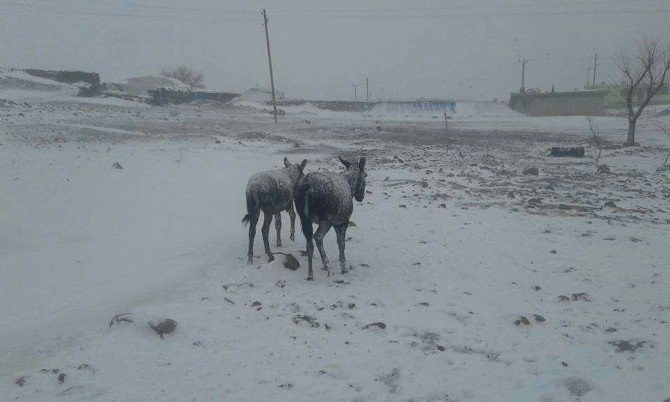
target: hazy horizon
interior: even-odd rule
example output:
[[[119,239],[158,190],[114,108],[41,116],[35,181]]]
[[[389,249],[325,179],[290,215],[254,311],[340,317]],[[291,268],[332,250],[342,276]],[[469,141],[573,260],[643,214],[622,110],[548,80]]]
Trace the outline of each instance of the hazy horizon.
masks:
[[[520,86],[520,58],[530,59],[526,73],[526,88],[569,90],[583,87],[595,53],[599,55],[598,82],[617,79],[612,62],[620,48],[631,48],[643,37],[658,38],[666,44],[670,43],[670,3],[666,1],[579,1],[561,2],[517,0],[511,1],[364,1],[317,2],[304,0],[295,2],[227,1],[200,0],[195,2],[118,0],[0,1],[0,66],[22,68],[75,69],[100,72],[102,81],[121,81],[129,77],[154,74],[162,67],[185,64],[205,72],[208,89],[239,91],[252,87],[269,87],[269,81],[261,9],[267,8],[277,88],[291,98],[322,98],[353,99],[353,85],[358,84],[359,100],[365,95],[365,76],[369,77],[373,97],[412,99],[422,97],[474,99],[505,99]]]

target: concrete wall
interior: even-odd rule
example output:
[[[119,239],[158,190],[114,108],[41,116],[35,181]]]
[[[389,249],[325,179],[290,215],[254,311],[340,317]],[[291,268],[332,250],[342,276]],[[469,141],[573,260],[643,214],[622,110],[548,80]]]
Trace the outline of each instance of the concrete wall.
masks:
[[[58,82],[73,84],[79,82],[85,82],[94,85],[100,84],[100,78],[98,73],[78,71],[64,71],[50,70],[26,69],[25,72],[33,76],[54,80]]]
[[[597,115],[604,115],[604,91],[576,91],[574,92],[540,93],[512,93],[510,97],[509,106],[516,111],[531,116],[567,116],[574,115],[578,116]]]
[[[182,91],[163,88],[158,88],[160,89],[147,91],[151,98],[150,103],[159,106],[164,106],[170,104],[178,104],[187,103],[195,101],[208,101],[224,103],[228,102],[233,99],[240,96],[239,94],[235,93],[215,92],[195,91]]]

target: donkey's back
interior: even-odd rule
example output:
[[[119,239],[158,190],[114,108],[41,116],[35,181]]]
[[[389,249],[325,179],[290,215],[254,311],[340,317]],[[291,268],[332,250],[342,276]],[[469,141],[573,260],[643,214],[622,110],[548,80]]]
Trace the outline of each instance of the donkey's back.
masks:
[[[247,203],[253,203],[253,210],[261,210],[265,213],[273,214],[282,211],[287,210],[291,204],[293,192],[293,185],[287,171],[281,170],[263,172],[255,174],[249,179],[246,190]]]
[[[351,190],[345,177],[339,173],[329,172],[310,172],[298,184],[295,195],[296,207],[299,215],[307,221],[317,223],[321,221],[328,220],[334,225],[347,223],[353,211],[353,204],[351,194]]]

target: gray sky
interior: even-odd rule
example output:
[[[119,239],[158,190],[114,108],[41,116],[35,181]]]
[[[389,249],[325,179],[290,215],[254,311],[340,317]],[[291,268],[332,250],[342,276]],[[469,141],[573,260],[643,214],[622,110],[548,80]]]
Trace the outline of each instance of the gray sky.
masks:
[[[185,63],[205,72],[209,88],[237,91],[256,86],[269,86],[264,34],[260,10],[266,7],[270,21],[270,31],[277,86],[290,97],[353,99],[353,83],[359,84],[359,97],[363,94],[365,77],[369,75],[372,94],[410,99],[428,97],[475,99],[505,98],[520,85],[520,57],[529,58],[526,87],[531,88],[570,90],[583,87],[595,52],[599,53],[599,81],[617,79],[612,61],[621,47],[632,48],[642,37],[654,37],[670,43],[670,0],[472,0],[437,1],[355,0],[320,1],[312,0],[275,1],[169,0],[0,0],[0,67],[79,69],[99,72],[104,81],[119,81],[128,77],[155,73],[161,67]]]

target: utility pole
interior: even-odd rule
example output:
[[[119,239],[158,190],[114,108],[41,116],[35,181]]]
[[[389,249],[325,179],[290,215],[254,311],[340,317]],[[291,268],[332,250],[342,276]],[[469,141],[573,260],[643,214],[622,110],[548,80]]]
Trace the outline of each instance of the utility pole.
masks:
[[[367,76],[366,79],[366,101],[369,101],[370,96],[369,87],[369,81]]]
[[[595,89],[596,83],[596,78],[597,60],[598,56],[596,52],[594,60],[593,73],[593,79],[592,83],[593,89]]]
[[[521,59],[519,60],[522,64],[522,69],[521,84],[520,93],[524,93],[525,91],[525,69],[526,65],[529,61],[529,59]]]
[[[354,92],[354,101],[357,101],[357,84],[353,84]]]
[[[275,91],[273,73],[272,63],[271,59],[270,44],[268,30],[268,19],[266,15],[266,10],[263,8],[262,13],[264,23],[266,38],[267,50],[269,66],[271,86],[273,107],[274,119],[275,123],[277,123],[277,112]]]

